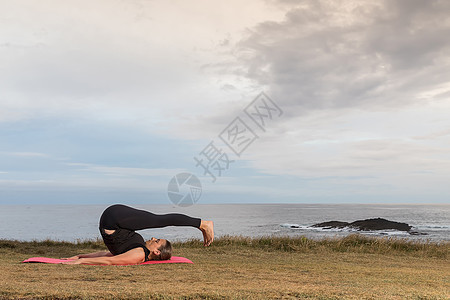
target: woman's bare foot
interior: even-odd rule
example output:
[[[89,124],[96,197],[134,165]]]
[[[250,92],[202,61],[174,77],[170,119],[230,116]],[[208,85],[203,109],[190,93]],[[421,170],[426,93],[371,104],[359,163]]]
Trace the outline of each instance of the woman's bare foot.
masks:
[[[213,221],[206,221],[202,220],[201,222],[200,229],[202,231],[204,239],[204,246],[208,246],[213,242],[214,238],[214,226]]]

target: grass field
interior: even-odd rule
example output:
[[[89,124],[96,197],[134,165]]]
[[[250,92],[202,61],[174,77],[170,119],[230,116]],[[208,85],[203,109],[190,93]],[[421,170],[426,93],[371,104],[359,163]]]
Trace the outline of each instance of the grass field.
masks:
[[[410,242],[398,239],[369,238],[358,235],[353,235],[345,238],[316,241],[304,238],[268,237],[254,239],[242,237],[223,237],[215,241],[211,247],[204,248],[201,242],[196,240],[174,244],[176,256],[185,256],[196,264],[174,264],[131,266],[109,266],[22,264],[21,261],[32,256],[63,257],[105,249],[101,241],[87,241],[72,243],[50,241],[24,242],[0,240],[0,298],[55,299],[259,299],[450,299],[450,268],[449,257],[450,243]]]

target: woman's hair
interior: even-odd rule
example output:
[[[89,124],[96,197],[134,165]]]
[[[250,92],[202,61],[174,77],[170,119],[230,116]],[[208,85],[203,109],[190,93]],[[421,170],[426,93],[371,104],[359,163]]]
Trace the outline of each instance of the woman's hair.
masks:
[[[166,242],[163,246],[162,244],[158,249],[160,252],[160,254],[158,255],[151,255],[153,260],[167,260],[171,258],[172,254],[172,246],[171,244],[167,239]]]

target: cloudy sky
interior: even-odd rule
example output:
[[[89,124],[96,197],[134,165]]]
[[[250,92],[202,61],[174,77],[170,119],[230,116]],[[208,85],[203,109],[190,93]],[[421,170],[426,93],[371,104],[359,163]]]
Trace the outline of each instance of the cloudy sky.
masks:
[[[450,203],[450,2],[429,0],[337,1],[254,0],[242,1],[171,0],[17,1],[0,0],[0,204],[39,203],[170,203],[167,192],[169,180],[177,174],[187,172],[199,177],[203,190],[199,203],[286,202],[423,203]],[[238,157],[219,137],[237,116],[256,137]],[[262,91],[283,111],[267,117],[264,129],[258,126],[244,112]],[[211,142],[232,162],[219,174],[211,168],[216,180],[194,161],[203,155]]]

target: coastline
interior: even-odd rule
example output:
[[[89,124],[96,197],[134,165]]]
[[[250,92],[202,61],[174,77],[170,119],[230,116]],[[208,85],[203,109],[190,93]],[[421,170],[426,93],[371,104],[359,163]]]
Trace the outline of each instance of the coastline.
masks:
[[[132,206],[157,213],[182,213],[215,221],[218,236],[235,235],[243,235],[253,237],[259,237],[269,235],[281,236],[288,235],[292,237],[305,236],[309,238],[318,238],[349,235],[356,232],[351,230],[337,229],[324,230],[310,227],[314,224],[334,220],[351,222],[360,219],[374,218],[381,217],[389,220],[408,223],[413,226],[415,231],[428,233],[422,236],[407,236],[400,232],[367,232],[362,234],[381,236],[392,236],[401,238],[405,237],[414,240],[450,240],[450,225],[448,217],[450,213],[450,205],[437,204],[433,205],[369,204],[288,204],[270,203],[262,204],[242,204],[199,204],[189,207],[183,208],[166,205],[136,204]],[[82,239],[94,239],[100,236],[98,229],[98,219],[106,205],[16,205],[16,206],[0,206],[0,227],[9,229],[0,233],[0,238],[8,239],[29,240],[44,240],[48,239],[73,242]],[[185,241],[193,237],[198,237],[198,232],[189,228],[168,228],[160,229],[143,230],[141,235],[165,237],[172,240]],[[299,228],[289,228],[284,224],[292,224]]]

